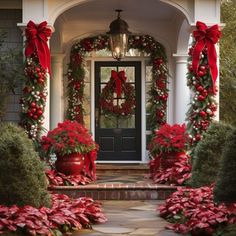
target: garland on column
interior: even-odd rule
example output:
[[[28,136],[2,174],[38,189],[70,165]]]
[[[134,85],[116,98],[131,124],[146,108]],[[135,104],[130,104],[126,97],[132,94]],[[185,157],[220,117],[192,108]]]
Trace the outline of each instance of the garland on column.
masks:
[[[188,126],[188,131],[190,135],[190,145],[194,148],[201,139],[203,134],[207,129],[214,118],[217,107],[215,99],[215,96],[217,92],[216,81],[218,73],[217,64],[217,57],[214,44],[216,44],[220,37],[221,33],[218,28],[218,24],[208,28],[205,24],[198,21],[196,25],[197,29],[193,31],[194,42],[189,50],[189,56],[188,71],[187,75],[188,85],[193,92],[193,96],[190,108],[187,114]]]
[[[51,35],[51,30],[45,26],[47,26],[47,21],[43,22],[38,25],[31,21],[27,24],[27,28],[25,30],[26,39],[25,57],[26,55],[25,74],[26,77],[25,86],[23,90],[23,95],[20,101],[22,108],[20,124],[26,131],[29,137],[34,140],[39,138],[41,132],[44,119],[44,115],[43,115],[45,108],[47,93],[47,80],[49,76],[50,68],[50,54],[49,49],[47,43],[48,39]]]
[[[155,41],[153,37],[146,35],[142,36],[130,36],[128,45],[129,49],[137,49],[142,52],[149,54],[151,58],[152,72],[153,79],[151,88],[149,92],[151,96],[150,101],[151,106],[150,109],[150,114],[148,122],[150,125],[152,131],[166,122],[166,111],[168,94],[167,83],[167,63],[165,51],[162,45]],[[99,36],[86,38],[74,44],[71,49],[70,62],[68,68],[68,111],[67,113],[68,119],[75,120],[83,124],[83,113],[84,77],[84,59],[87,52],[96,51],[109,48],[108,38],[105,34]]]

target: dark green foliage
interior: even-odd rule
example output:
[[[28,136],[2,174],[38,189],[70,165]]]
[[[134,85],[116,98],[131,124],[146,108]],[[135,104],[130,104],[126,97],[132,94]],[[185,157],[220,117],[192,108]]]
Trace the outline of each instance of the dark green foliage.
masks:
[[[236,126],[236,78],[236,42],[236,13],[235,15],[236,9],[236,1],[229,0],[224,2],[221,6],[221,22],[226,24],[222,32],[222,36],[220,42],[220,120],[231,124]]]
[[[193,187],[199,187],[213,183],[216,179],[219,168],[220,162],[222,158],[222,151],[224,146],[226,142],[227,135],[233,130],[232,126],[221,123],[212,123],[208,130],[204,135],[202,140],[198,143],[193,154],[193,160],[192,175],[191,179],[188,183]]]
[[[223,151],[222,160],[220,167],[219,172],[217,179],[216,185],[214,189],[214,197],[217,202],[236,202],[236,172],[235,174],[236,168],[236,129],[234,129],[234,131],[229,135],[225,146]]]
[[[219,229],[216,234],[213,235],[216,236],[236,236],[236,224],[231,224],[222,229]]]
[[[15,204],[19,206],[26,205],[31,205],[35,207],[46,206],[50,207],[50,196],[47,190],[47,181],[44,172],[43,164],[34,150],[32,141],[27,136],[24,130],[14,124],[6,123],[2,123],[0,126],[0,204],[7,205],[11,205]]]

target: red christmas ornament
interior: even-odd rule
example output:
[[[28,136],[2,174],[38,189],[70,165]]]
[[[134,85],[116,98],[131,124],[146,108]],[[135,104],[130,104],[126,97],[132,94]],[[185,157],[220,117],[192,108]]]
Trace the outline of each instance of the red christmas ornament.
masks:
[[[202,77],[203,76],[207,73],[205,71],[199,70],[198,72],[198,76]]]
[[[201,139],[201,135],[200,134],[196,134],[195,136],[195,140],[198,141],[202,140]]]
[[[190,64],[189,63],[188,69],[191,73],[193,70],[193,66]]]
[[[205,118],[207,115],[205,111],[200,111],[199,113],[201,117]]]
[[[158,58],[154,60],[154,65],[158,67],[159,66],[163,63],[163,59],[162,58]]]
[[[33,115],[33,113],[31,112],[29,112],[27,113],[29,117],[32,117]]]
[[[159,112],[158,110],[157,115],[159,118],[163,118],[164,117],[164,113],[160,111]]]
[[[30,107],[34,108],[35,106],[36,108],[36,103],[34,102],[33,101],[30,105]]]
[[[204,89],[201,85],[196,88],[198,90],[196,91],[202,92]]]
[[[31,111],[33,113],[34,113],[38,110],[36,108],[32,108]]]
[[[208,92],[205,88],[202,92],[202,95],[207,96],[208,94]]]
[[[43,78],[39,78],[38,81],[39,83],[43,83],[44,81],[44,79]]]
[[[43,112],[41,109],[37,111],[37,115],[40,116],[44,113]]]
[[[206,66],[204,65],[202,65],[198,68],[202,71],[205,71],[206,70]]]
[[[198,101],[204,101],[205,99],[205,97],[201,95],[198,96]]]

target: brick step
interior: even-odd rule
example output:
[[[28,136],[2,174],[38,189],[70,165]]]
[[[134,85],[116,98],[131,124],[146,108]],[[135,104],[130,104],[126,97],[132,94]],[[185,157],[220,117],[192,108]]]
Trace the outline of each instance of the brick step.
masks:
[[[177,187],[150,183],[149,182],[145,183],[109,183],[91,184],[83,186],[62,186],[52,187],[49,189],[55,193],[65,194],[69,196],[74,198],[83,197],[90,197],[96,200],[163,200],[167,198],[170,194],[176,190]]]
[[[141,174],[148,174],[149,170],[149,168],[148,164],[97,164],[96,167],[98,177],[100,174],[104,175],[109,174],[113,174],[117,175],[122,174],[130,175]]]

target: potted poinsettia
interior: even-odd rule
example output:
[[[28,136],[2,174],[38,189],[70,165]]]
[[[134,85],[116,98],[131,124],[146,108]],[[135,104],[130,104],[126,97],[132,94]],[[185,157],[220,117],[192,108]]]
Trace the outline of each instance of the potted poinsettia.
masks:
[[[67,120],[59,124],[54,130],[49,131],[47,135],[42,137],[41,141],[41,145],[44,151],[48,153],[55,153],[57,157],[55,164],[56,170],[67,175],[72,175],[84,173],[95,180],[95,166],[94,162],[97,156],[98,146],[87,129],[82,125],[76,121]]]
[[[170,125],[166,123],[160,127],[160,129],[155,132],[155,135],[151,141],[149,145],[149,149],[151,156],[155,158],[158,156],[160,157],[161,164],[167,168],[172,166],[174,162],[178,161],[178,156],[182,155],[185,152],[189,137],[186,131],[186,127],[185,124],[179,125],[181,124],[178,124]]]

